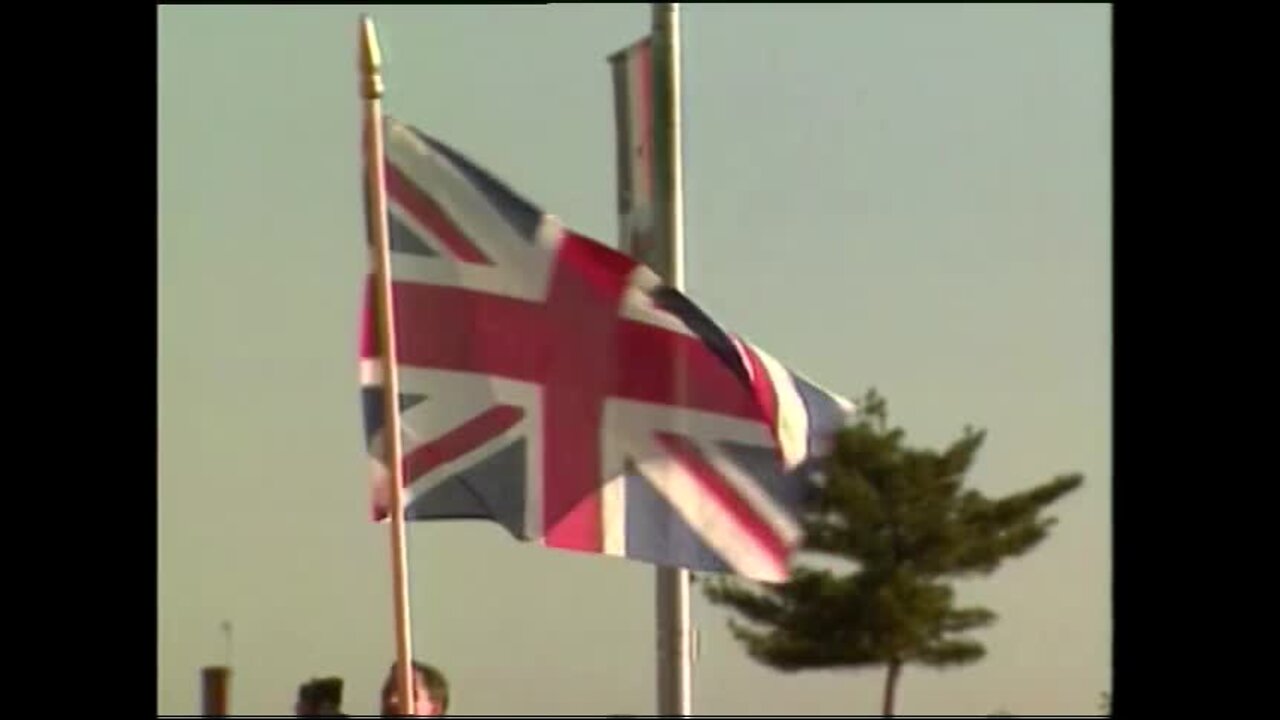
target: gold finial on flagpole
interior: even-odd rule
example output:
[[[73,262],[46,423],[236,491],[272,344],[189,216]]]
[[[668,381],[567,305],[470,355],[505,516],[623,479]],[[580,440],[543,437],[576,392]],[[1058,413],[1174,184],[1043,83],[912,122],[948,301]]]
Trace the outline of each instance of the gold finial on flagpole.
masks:
[[[361,16],[359,45],[360,49],[360,56],[359,63],[361,79],[361,94],[364,99],[380,99],[385,91],[381,73],[382,60],[375,27],[371,18],[367,14]]]

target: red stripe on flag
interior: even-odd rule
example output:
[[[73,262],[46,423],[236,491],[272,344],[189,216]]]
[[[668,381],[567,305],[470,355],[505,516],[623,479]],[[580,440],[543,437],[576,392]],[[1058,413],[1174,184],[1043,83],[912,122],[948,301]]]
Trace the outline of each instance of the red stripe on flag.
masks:
[[[563,305],[546,304],[449,287],[398,281],[394,287],[398,329],[415,328],[415,332],[398,332],[397,360],[403,366],[481,373],[529,382],[547,383],[549,366],[557,362],[568,364],[594,357],[593,362],[606,362],[613,368],[607,394],[628,400],[666,404],[764,421],[758,402],[733,373],[698,339],[644,323],[616,318],[616,311],[587,318],[566,313]],[[556,337],[567,344],[559,345],[551,333],[556,325],[563,329]],[[576,384],[572,376],[566,375],[563,382]]]
[[[774,565],[779,577],[785,577],[788,548],[770,526],[761,519],[727,482],[715,468],[708,463],[694,445],[685,438],[669,433],[656,433],[657,440],[688,472],[701,490],[700,496],[709,499],[721,507],[739,527],[744,537],[765,554]]]
[[[619,365],[612,340],[618,329],[618,304],[635,261],[610,249],[566,232],[561,244],[546,303],[545,342],[549,360],[545,367],[543,401],[545,438],[543,515],[545,544],[552,547],[591,552],[602,551],[600,432],[604,399],[613,391]]]
[[[493,264],[445,214],[433,200],[419,190],[394,164],[386,162],[386,184],[388,196],[397,202],[425,228],[437,238],[461,261],[475,264],[490,265]]]
[[[378,323],[377,299],[375,293],[376,278],[371,274],[366,276],[364,298],[361,319],[360,344],[360,359],[375,359],[381,357],[381,346]]]
[[[619,397],[638,401],[669,404],[763,422],[762,412],[753,395],[735,374],[697,338],[638,322],[624,321],[619,327],[615,350],[619,365],[619,380],[613,392]]]
[[[775,388],[770,375],[761,359],[747,343],[735,338],[734,342],[739,351],[745,358],[749,366],[752,379],[753,389],[770,426],[776,430],[778,426],[778,402]]]
[[[524,415],[523,409],[515,406],[501,405],[491,408],[433,441],[420,446],[405,456],[403,460],[404,476],[406,484],[450,461],[456,459],[498,436],[516,424]]]

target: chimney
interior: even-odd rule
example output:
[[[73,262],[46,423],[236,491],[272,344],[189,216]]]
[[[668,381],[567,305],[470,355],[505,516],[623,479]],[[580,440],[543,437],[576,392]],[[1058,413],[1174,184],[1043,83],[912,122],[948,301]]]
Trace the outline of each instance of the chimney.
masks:
[[[207,666],[202,669],[202,717],[224,717],[229,715],[229,688],[231,669],[226,666]]]

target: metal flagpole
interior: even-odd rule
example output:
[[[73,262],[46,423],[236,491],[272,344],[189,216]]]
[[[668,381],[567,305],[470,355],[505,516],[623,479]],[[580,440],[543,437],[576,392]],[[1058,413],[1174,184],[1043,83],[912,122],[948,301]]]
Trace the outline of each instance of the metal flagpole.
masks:
[[[614,85],[617,132],[619,248],[647,265],[674,289],[683,290],[683,200],[681,170],[680,46],[678,4],[652,3],[652,29],[645,38],[609,56]],[[689,603],[690,575],[685,569],[657,568],[655,589],[657,706],[659,715],[684,717],[692,714],[691,689],[692,640]],[[677,376],[677,394],[684,394],[684,378]]]
[[[387,206],[384,170],[384,145],[381,100],[384,90],[381,74],[381,54],[372,20],[367,16],[361,16],[359,44],[360,93],[363,101],[366,187],[369,200],[368,221],[369,245],[375,259],[376,275],[376,301],[383,381],[384,416],[384,459],[390,483],[389,501],[390,535],[398,695],[402,713],[409,716],[413,703],[413,675],[407,575],[407,555],[405,539],[398,377],[396,370],[396,344],[387,218]]]
[[[655,241],[662,249],[656,255],[667,260],[668,267],[653,267],[676,290],[683,290],[683,201],[681,167],[680,46],[678,5],[673,3],[652,3],[653,128],[655,153],[654,161]],[[658,710],[661,716],[691,716],[692,700],[690,597],[690,575],[686,569],[658,568],[656,587]]]

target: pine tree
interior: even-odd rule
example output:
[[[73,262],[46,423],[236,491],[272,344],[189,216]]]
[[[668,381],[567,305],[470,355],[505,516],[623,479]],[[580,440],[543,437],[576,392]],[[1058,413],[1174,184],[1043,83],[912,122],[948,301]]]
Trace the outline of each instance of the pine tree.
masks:
[[[956,607],[952,580],[993,573],[1005,559],[1025,554],[1045,539],[1055,519],[1041,517],[1044,509],[1083,484],[1080,474],[1064,475],[1036,487],[994,500],[963,485],[986,435],[966,427],[962,436],[942,453],[906,447],[904,431],[888,427],[887,403],[873,389],[864,399],[858,423],[838,434],[816,502],[804,519],[806,551],[855,562],[857,568],[845,574],[798,565],[787,584],[755,585],[727,576],[705,581],[703,589],[711,603],[726,606],[750,624],[730,618],[730,629],[753,659],[783,671],[888,666],[883,699],[883,715],[893,716],[897,681],[908,663],[937,668],[967,665],[983,658],[985,646],[965,634],[993,623],[997,615],[984,607]]]

